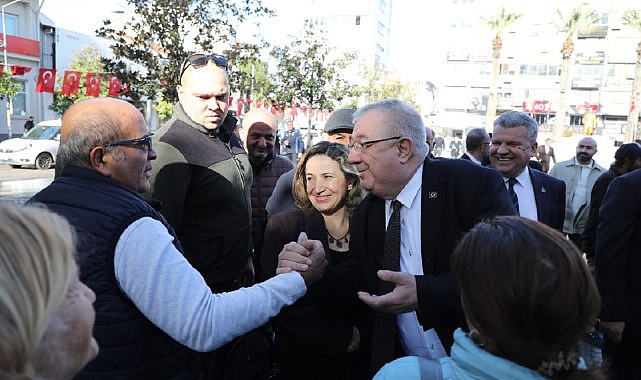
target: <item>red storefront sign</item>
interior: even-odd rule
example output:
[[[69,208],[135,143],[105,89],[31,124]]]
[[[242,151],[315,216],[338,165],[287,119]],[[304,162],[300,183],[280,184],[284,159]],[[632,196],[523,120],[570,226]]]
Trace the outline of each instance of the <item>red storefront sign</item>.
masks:
[[[523,108],[523,112],[527,112],[532,114],[533,116],[537,114],[555,114],[557,110],[553,110],[551,106],[551,102],[547,101],[540,101],[536,100],[532,102],[523,101],[522,108]]]
[[[40,50],[39,41],[24,38],[10,35],[6,35],[7,52],[36,57],[40,57]],[[4,47],[0,45],[0,52],[4,51]],[[0,33],[0,39],[3,38],[2,33]]]

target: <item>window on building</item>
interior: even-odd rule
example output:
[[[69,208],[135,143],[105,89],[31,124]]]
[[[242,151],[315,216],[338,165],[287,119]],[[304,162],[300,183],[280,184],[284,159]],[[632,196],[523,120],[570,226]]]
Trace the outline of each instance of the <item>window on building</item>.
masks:
[[[5,13],[5,22],[6,34],[9,35],[18,35],[18,18],[16,15],[12,15],[8,14]]]
[[[12,97],[12,106],[13,110],[12,115],[19,115],[23,116],[27,114],[26,109],[26,96],[25,81],[17,80],[15,81],[20,84],[21,88],[16,96]]]
[[[361,16],[359,15],[357,15],[355,21],[355,25],[358,25],[356,26],[360,25],[361,21]]]

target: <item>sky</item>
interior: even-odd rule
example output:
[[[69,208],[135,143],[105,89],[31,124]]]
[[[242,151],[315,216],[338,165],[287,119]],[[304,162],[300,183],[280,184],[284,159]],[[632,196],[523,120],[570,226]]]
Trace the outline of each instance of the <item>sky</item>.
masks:
[[[429,50],[425,38],[435,35],[434,23],[429,21],[429,12],[417,12],[417,2],[413,0],[394,0],[393,19],[392,25],[391,64],[392,68],[405,69],[411,70],[418,65],[424,65],[429,55]],[[115,23],[127,21],[130,17],[126,14],[115,12],[133,12],[126,0],[83,0],[82,5],[82,11],[78,8],[79,0],[44,0],[41,12],[55,23],[56,27],[93,36],[96,30],[102,26],[103,20],[109,18]],[[266,40],[278,43],[277,39],[282,39],[281,44],[286,40],[286,35],[299,29],[299,25],[285,21],[297,16],[297,8],[291,6],[293,0],[263,0],[266,5],[275,10],[280,17],[264,20],[261,25],[261,33]],[[420,5],[421,9],[427,5]]]
[[[113,13],[127,11],[128,7],[126,0],[83,0],[81,8],[79,0],[45,0],[42,5],[41,12],[50,19],[55,22],[55,26],[61,28],[89,35],[94,35],[95,30],[102,26],[102,21],[108,18],[114,20],[125,16],[122,13]]]

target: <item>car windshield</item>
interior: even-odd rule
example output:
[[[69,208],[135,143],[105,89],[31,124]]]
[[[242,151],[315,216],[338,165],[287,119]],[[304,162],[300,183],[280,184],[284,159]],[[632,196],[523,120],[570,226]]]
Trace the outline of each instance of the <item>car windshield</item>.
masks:
[[[29,131],[22,137],[23,139],[38,140],[42,139],[43,140],[52,139],[60,132],[60,127],[56,126],[37,125]]]

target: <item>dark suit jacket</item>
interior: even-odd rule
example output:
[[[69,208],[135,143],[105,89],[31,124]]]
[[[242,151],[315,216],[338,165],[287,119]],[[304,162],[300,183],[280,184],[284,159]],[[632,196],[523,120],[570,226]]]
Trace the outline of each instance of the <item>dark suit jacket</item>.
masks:
[[[491,165],[490,158],[489,160],[489,155],[486,155],[481,161],[481,166],[487,166]],[[461,155],[460,159],[471,161],[471,159],[467,152],[466,152]]]
[[[537,147],[536,158],[541,164],[543,168],[543,171],[547,173],[549,170],[550,166],[549,164],[551,158],[555,164],[556,162],[554,151],[553,147],[548,147],[549,151],[546,154],[546,148],[547,146],[544,144]]]
[[[540,171],[536,170],[529,170],[530,176],[532,182],[539,221],[557,230],[562,231],[565,214],[565,182]]]
[[[361,315],[365,310],[364,304],[356,298],[356,292],[351,293],[351,302],[324,302],[323,297],[311,291],[290,306],[286,307],[271,321],[275,334],[276,349],[281,357],[282,378],[300,378],[300,373],[296,373],[296,369],[303,365],[311,373],[310,378],[339,378],[360,379],[365,378],[366,366],[363,350],[350,355],[346,352],[352,338],[353,326],[359,326],[362,319]],[[349,252],[333,253],[329,249],[327,232],[322,215],[315,209],[298,210],[294,209],[278,213],[270,217],[266,227],[262,258],[263,278],[268,279],[275,275],[278,262],[278,255],[287,242],[296,241],[300,232],[305,231],[310,239],[321,240],[327,256],[329,268],[349,256]],[[324,276],[315,285],[328,280]]]
[[[609,186],[613,179],[623,174],[612,164],[608,171],[604,172],[595,182],[592,188],[590,200],[589,216],[583,234],[584,251],[585,251],[587,259],[591,262],[593,262],[595,249],[596,236],[598,227],[599,209],[606,194]]]
[[[641,245],[641,180],[641,170],[635,170],[612,180],[606,194],[599,212],[599,223],[597,233],[595,252],[595,269],[597,282],[601,294],[602,304],[601,320],[610,321],[625,321],[623,340],[629,335],[635,339],[641,338],[641,272],[641,256],[639,252]]]
[[[419,305],[419,320],[425,330],[434,327],[448,352],[453,340],[452,335],[456,327],[465,327],[465,320],[462,312],[458,285],[450,268],[450,256],[455,246],[464,233],[485,217],[504,214],[516,214],[506,190],[502,178],[496,170],[483,167],[464,160],[448,159],[432,160],[428,158],[424,161],[423,173],[421,221],[421,250],[424,275],[416,276]],[[381,267],[385,230],[385,200],[370,193],[356,210],[352,218],[350,247],[358,272],[339,271],[328,268],[325,273],[326,282],[342,285],[334,292],[362,290],[379,295],[379,281],[375,274]],[[363,331],[363,344],[366,350],[373,331]],[[315,283],[309,291],[314,292],[318,290]],[[374,317],[374,312],[370,310],[370,322]],[[356,289],[352,288],[357,278]]]

